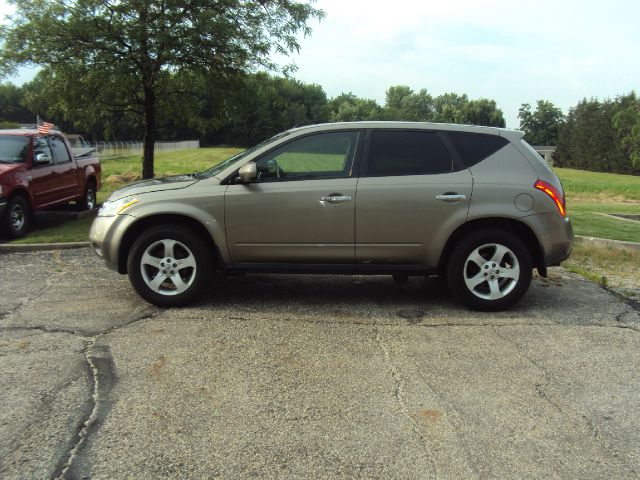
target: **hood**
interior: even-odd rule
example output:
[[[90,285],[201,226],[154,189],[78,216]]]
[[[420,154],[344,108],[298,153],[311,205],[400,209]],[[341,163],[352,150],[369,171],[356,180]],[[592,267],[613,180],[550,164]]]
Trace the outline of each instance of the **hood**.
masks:
[[[24,167],[24,163],[14,163],[10,164],[0,163],[0,176],[4,175],[6,173],[17,170],[23,167]]]
[[[131,183],[113,192],[109,199],[112,201],[127,196],[160,191],[179,189],[188,187],[199,180],[190,174],[188,175],[180,175],[156,178],[147,180],[143,180]]]

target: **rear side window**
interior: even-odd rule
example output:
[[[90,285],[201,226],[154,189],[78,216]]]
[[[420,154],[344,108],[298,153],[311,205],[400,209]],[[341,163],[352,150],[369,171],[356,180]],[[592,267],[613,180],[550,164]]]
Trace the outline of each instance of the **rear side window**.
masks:
[[[470,167],[478,163],[499,150],[510,142],[504,138],[499,136],[482,134],[455,132],[447,132],[450,139],[466,167]]]
[[[60,136],[54,136],[50,138],[51,145],[55,156],[55,163],[58,164],[70,162],[71,159],[65,143]]]
[[[444,144],[437,133],[424,131],[380,130],[373,130],[370,137],[368,161],[363,175],[370,176],[384,176],[417,175],[447,173],[453,170],[452,158]]]

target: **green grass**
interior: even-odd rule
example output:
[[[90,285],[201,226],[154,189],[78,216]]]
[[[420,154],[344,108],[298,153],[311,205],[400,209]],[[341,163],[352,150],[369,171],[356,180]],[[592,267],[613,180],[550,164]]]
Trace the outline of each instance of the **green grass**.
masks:
[[[640,214],[640,204],[610,203],[585,203],[581,202],[573,203],[569,200],[568,211],[571,218],[575,233],[579,235],[613,239],[635,242],[640,242],[640,222],[609,217],[603,214],[619,213],[636,214]]]
[[[563,185],[568,197],[576,200],[615,202],[640,202],[640,176],[636,176],[593,172],[562,168],[553,168],[557,175],[561,178]]]
[[[219,147],[215,148],[205,148],[184,150],[173,152],[164,152],[156,154],[154,165],[156,176],[164,176],[181,174],[204,170],[240,152],[245,149],[232,147]],[[115,190],[123,186],[128,181],[120,181],[125,180],[130,181],[141,178],[142,166],[141,155],[101,159],[103,185],[98,195],[98,203],[102,202]],[[121,175],[123,179],[113,178]]]
[[[88,240],[88,233],[94,217],[86,217],[81,219],[69,221],[56,226],[42,230],[37,230],[29,233],[26,237],[10,242],[16,244],[54,243],[63,242],[80,242]]]
[[[640,252],[629,250],[621,250],[577,243],[570,257],[562,264],[566,269],[602,285],[612,287],[624,295],[634,298],[640,296],[640,278],[637,273],[640,269]]]
[[[345,164],[345,155],[339,154],[333,154],[285,153],[276,157],[278,164],[286,174],[288,172],[294,173],[299,172],[343,172]]]
[[[554,168],[554,170],[562,180],[567,199],[567,209],[572,221],[575,233],[579,235],[589,236],[636,242],[640,242],[640,222],[636,222],[608,217],[604,214],[618,213],[635,214],[640,214],[640,177],[624,175],[583,171],[570,169]]]

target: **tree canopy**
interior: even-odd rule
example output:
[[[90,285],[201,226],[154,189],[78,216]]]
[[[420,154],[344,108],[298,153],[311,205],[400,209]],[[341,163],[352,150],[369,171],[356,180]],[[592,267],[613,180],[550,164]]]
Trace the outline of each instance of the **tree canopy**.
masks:
[[[557,142],[558,132],[564,121],[564,117],[561,110],[555,106],[552,102],[543,100],[537,100],[536,109],[532,113],[530,104],[523,104],[519,110],[518,118],[520,119],[520,129],[525,132],[525,138],[531,145],[556,145]]]
[[[630,94],[611,99],[600,100],[595,98],[584,99],[568,112],[565,123],[559,131],[557,149],[554,156],[554,162],[560,166],[595,171],[640,175],[640,102],[635,93]]]
[[[105,111],[134,115],[144,127],[143,177],[153,177],[153,146],[156,135],[157,115],[164,102],[175,96],[188,96],[194,92],[190,88],[176,89],[176,82],[170,82],[171,75],[178,73],[182,75],[213,73],[221,79],[262,66],[271,69],[278,68],[271,59],[273,53],[286,55],[299,49],[297,33],[309,34],[308,20],[323,17],[323,12],[312,7],[310,3],[287,0],[117,0],[12,0],[17,10],[11,23],[1,28],[0,35],[4,40],[0,62],[5,73],[13,71],[17,65],[27,63],[46,66],[50,83],[56,88],[73,88],[75,95],[74,102],[68,102],[73,96],[61,95],[58,107],[68,120],[82,108],[88,116],[100,116]]]

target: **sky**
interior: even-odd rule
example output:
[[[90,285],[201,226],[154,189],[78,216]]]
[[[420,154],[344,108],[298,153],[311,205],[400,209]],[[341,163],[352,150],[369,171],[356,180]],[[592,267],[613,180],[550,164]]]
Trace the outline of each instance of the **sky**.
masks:
[[[384,103],[386,89],[393,85],[407,85],[416,90],[425,88],[434,96],[447,92],[465,93],[471,98],[489,98],[495,100],[504,113],[508,128],[519,127],[517,115],[522,102],[534,105],[538,99],[550,100],[565,112],[584,97],[608,98],[640,88],[640,2],[633,0],[590,1],[542,0],[524,2],[515,0],[380,1],[376,0],[318,0],[314,5],[327,13],[323,21],[311,21],[312,35],[301,39],[300,53],[281,59],[282,63],[294,62],[298,70],[292,75],[300,80],[321,85],[330,98],[346,91]],[[34,70],[24,69],[10,82],[21,83],[33,77]],[[0,18],[10,11],[4,0],[0,0]]]

